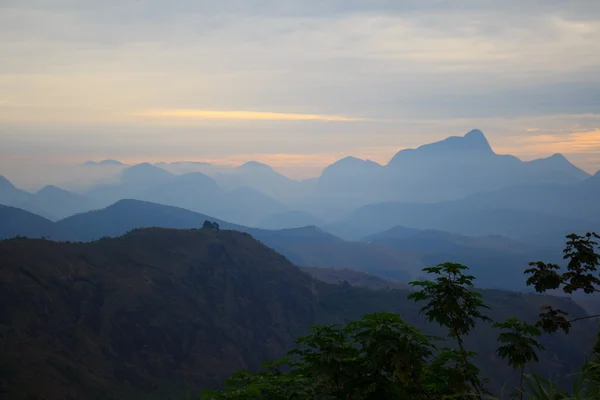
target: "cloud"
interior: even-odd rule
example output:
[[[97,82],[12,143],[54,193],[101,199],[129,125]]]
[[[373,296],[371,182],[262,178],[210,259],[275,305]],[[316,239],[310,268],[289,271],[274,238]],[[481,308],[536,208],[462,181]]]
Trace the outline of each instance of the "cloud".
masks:
[[[225,157],[229,154],[336,154],[366,156],[383,162],[399,148],[416,146],[480,127],[495,147],[529,157],[542,156],[562,145],[518,142],[512,139],[535,135],[557,135],[599,127],[594,115],[600,107],[600,2],[585,0],[507,0],[501,3],[477,0],[436,1],[358,0],[182,0],[170,3],[152,0],[141,2],[73,0],[6,0],[0,6],[0,92],[7,103],[0,105],[0,154],[30,154],[41,159],[53,153],[62,157],[149,158],[182,159],[199,156]],[[300,166],[289,157],[285,162]]]
[[[522,146],[523,150],[539,153],[595,154],[600,153],[600,128],[592,131],[574,132],[567,134],[546,134],[538,135],[517,139],[517,145]]]
[[[211,120],[244,120],[267,121],[320,121],[329,122],[333,121],[338,122],[363,121],[365,119],[331,115],[303,114],[268,112],[244,111],[226,111],[204,110],[182,109],[178,110],[154,110],[135,113],[134,116],[154,118],[159,118],[163,117],[170,118],[198,119],[202,120],[206,119]]]

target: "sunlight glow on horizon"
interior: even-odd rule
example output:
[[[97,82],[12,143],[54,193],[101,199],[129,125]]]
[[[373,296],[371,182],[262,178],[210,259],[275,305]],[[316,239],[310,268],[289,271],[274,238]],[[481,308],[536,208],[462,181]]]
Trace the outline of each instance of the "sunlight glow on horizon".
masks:
[[[288,121],[313,121],[336,122],[345,122],[366,121],[366,119],[332,115],[308,114],[290,113],[264,112],[238,110],[224,111],[185,109],[176,109],[174,110],[152,110],[135,113],[134,116],[149,117],[184,118],[201,119],[236,120]]]

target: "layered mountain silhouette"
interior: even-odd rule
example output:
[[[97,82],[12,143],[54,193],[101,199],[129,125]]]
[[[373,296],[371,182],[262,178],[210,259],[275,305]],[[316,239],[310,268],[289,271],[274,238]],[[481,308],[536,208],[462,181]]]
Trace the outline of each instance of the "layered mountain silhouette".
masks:
[[[470,236],[501,235],[535,244],[544,244],[546,240],[550,240],[549,244],[560,244],[564,242],[565,235],[574,232],[585,232],[598,229],[600,225],[598,220],[586,220],[573,217],[564,217],[536,211],[527,211],[511,209],[506,207],[474,207],[465,200],[431,203],[387,202],[369,205],[358,209],[342,220],[328,226],[327,229],[338,236],[348,239],[357,239],[390,229],[398,225],[410,228],[438,230]]]
[[[520,278],[523,269],[529,261],[541,259],[560,263],[564,237],[558,237],[562,241],[554,245],[548,251],[548,242],[535,246],[499,236],[473,237],[438,231],[423,231],[418,229],[399,227],[365,238],[357,237],[355,241],[343,240],[314,226],[276,230],[259,229],[230,223],[216,218],[184,209],[136,200],[122,200],[106,208],[69,217],[56,223],[18,209],[7,207],[0,216],[3,227],[1,238],[8,238],[19,235],[31,237],[47,237],[54,240],[81,241],[92,241],[107,237],[116,237],[137,228],[156,227],[183,229],[200,228],[206,220],[217,222],[224,229],[233,229],[249,233],[299,266],[358,270],[403,282],[418,277],[423,267],[437,264],[449,260],[466,264],[477,271],[482,287],[513,289],[525,289]],[[361,225],[356,230],[361,231]]]
[[[137,199],[181,207],[244,225],[284,228],[325,224],[344,218],[360,207],[385,202],[440,202],[458,200],[481,193],[506,190],[500,194],[504,208],[527,211],[532,209],[517,203],[527,202],[538,193],[544,193],[545,201],[566,204],[572,204],[562,200],[568,190],[554,186],[582,183],[576,189],[581,195],[577,214],[566,214],[563,206],[544,205],[539,211],[563,217],[587,218],[595,213],[594,206],[585,202],[595,191],[591,184],[586,186],[590,176],[569,162],[564,156],[557,154],[546,158],[524,162],[513,156],[496,154],[481,131],[473,130],[462,136],[455,136],[413,149],[401,150],[385,165],[352,157],[346,157],[325,168],[319,178],[302,181],[289,179],[265,164],[253,161],[234,168],[226,168],[200,162],[164,163],[156,164],[144,163],[128,167],[115,160],[85,163],[89,166],[104,167],[122,167],[120,180],[116,183],[97,185],[85,191],[81,198],[63,191],[59,196],[56,190],[44,190],[42,194],[54,192],[54,196],[39,195],[37,199],[27,192],[19,191],[5,179],[0,182],[0,203],[22,208],[54,220],[93,208],[104,207],[123,199]],[[387,230],[401,221],[382,227]],[[480,202],[492,205],[492,199]],[[418,228],[431,228],[426,223]]]
[[[97,166],[122,166],[126,165],[117,160],[103,160],[98,162],[92,161],[88,161],[83,164],[84,166],[88,166],[92,167]]]
[[[46,237],[53,240],[72,241],[89,241],[98,240],[104,237],[117,237],[137,228],[156,227],[182,229],[200,228],[206,220],[217,222],[224,229],[234,229],[249,233],[270,247],[278,251],[300,266],[331,268],[346,268],[365,271],[403,281],[408,281],[411,277],[410,271],[417,270],[423,267],[418,257],[407,253],[368,243],[358,243],[345,241],[314,227],[279,230],[258,229],[229,223],[213,217],[193,212],[185,209],[136,200],[122,200],[104,209],[75,215],[54,223],[36,215],[11,207],[0,208],[0,222],[3,226],[0,232],[0,239],[22,236],[35,238]]]
[[[498,155],[493,151],[483,133],[478,130],[472,130],[464,136],[454,136],[438,142],[424,145],[415,149],[400,150],[386,166],[350,157],[339,161],[323,171],[318,183],[318,196],[322,196],[325,201],[333,197],[336,201],[349,204],[345,211],[361,205],[386,201],[396,201],[435,202],[459,199],[475,193],[501,189],[507,186],[519,184],[564,183],[578,182],[589,177],[587,173],[576,167],[560,154],[548,158],[526,162],[510,155]]]
[[[482,236],[473,237],[435,230],[418,230],[397,226],[387,231],[372,235],[363,240],[370,243],[389,247],[401,252],[411,252],[419,254],[421,262],[425,265],[436,265],[448,261],[459,263],[468,266],[473,275],[477,276],[479,285],[490,288],[510,288],[522,290],[526,290],[526,286],[523,280],[523,266],[534,260],[561,260],[561,245],[551,246],[537,246],[531,245],[498,235]],[[420,271],[410,271],[415,275]]]
[[[259,191],[249,187],[242,187],[231,190],[223,190],[214,179],[200,172],[193,172],[176,175],[149,163],[142,163],[123,170],[120,182],[116,184],[99,186],[89,191],[87,195],[106,206],[122,199],[135,199],[148,201],[185,208],[190,210],[212,215],[218,218],[226,219],[242,224],[253,225],[272,214],[287,211],[287,207]]]
[[[96,203],[90,198],[70,192],[52,185],[47,186],[35,193],[32,193],[16,188],[9,180],[0,175],[0,204],[21,208],[49,219],[55,220],[63,218],[76,213],[90,210],[96,207]]]

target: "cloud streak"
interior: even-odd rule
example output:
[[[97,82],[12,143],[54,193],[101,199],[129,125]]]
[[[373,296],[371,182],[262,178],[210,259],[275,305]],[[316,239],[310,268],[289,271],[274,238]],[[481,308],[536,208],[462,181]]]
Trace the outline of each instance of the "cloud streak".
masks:
[[[306,114],[292,113],[264,112],[252,111],[244,111],[240,110],[232,111],[201,110],[191,109],[178,109],[176,110],[151,110],[134,113],[134,116],[140,117],[157,118],[191,119],[206,120],[240,120],[263,121],[311,121],[334,122],[347,122],[364,121],[367,119],[333,115]]]

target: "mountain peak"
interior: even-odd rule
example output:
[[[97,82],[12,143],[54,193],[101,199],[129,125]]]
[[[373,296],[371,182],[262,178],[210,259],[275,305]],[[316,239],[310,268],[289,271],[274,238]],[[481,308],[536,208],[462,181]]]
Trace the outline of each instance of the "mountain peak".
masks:
[[[127,168],[122,171],[121,175],[121,179],[125,181],[135,181],[153,179],[164,179],[173,175],[165,170],[146,162],[144,163],[138,164]]]
[[[333,164],[332,165],[356,166],[365,166],[363,165],[373,166],[380,165],[370,160],[361,159],[356,157],[351,156],[347,156],[347,157],[341,159],[337,161]]]
[[[239,168],[244,169],[265,169],[272,170],[272,169],[269,165],[255,161],[249,161],[239,166]]]
[[[551,159],[563,161],[568,161],[565,156],[560,153],[556,153],[549,157]]]
[[[37,192],[38,194],[43,193],[52,193],[63,192],[67,192],[67,191],[58,187],[54,185],[47,185],[45,186]]]
[[[0,175],[0,189],[15,189],[15,186],[6,178],[4,176]]]
[[[88,161],[83,164],[85,166],[102,166],[109,165],[118,166],[122,166],[126,165],[122,163],[121,162],[116,160],[109,159],[107,160],[103,160],[98,162],[92,161]]]
[[[481,138],[485,139],[485,136],[481,130],[477,129],[473,129],[465,134],[464,137],[467,138],[476,138],[481,139]]]
[[[403,149],[396,154],[388,164],[390,166],[399,165],[403,161],[413,161],[418,160],[424,157],[427,161],[433,158],[437,159],[447,157],[455,157],[457,154],[462,156],[466,154],[473,155],[493,155],[494,153],[485,136],[481,130],[474,129],[462,136],[452,136],[437,142],[423,145],[415,149]]]
[[[478,150],[488,152],[492,152],[492,150],[487,139],[481,130],[473,129],[463,136],[462,140],[466,145],[462,147],[466,150]]]

